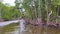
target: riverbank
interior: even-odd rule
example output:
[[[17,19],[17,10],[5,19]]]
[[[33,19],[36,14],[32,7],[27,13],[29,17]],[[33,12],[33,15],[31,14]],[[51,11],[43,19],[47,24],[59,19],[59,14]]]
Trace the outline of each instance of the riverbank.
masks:
[[[60,24],[49,24],[49,25],[44,23],[40,24],[36,24],[29,23],[25,24],[28,25],[39,26],[44,26],[49,27],[60,28]]]
[[[24,19],[26,22],[26,24],[30,24],[36,26],[42,26],[40,25],[51,27],[60,27],[60,23],[59,22],[55,23],[57,22],[51,22],[51,20],[48,24],[47,21],[44,21],[39,18],[35,19],[25,18]]]
[[[45,22],[41,22],[39,23],[35,21],[35,22],[32,20],[29,22],[30,21],[26,22],[26,25],[31,24],[29,25],[38,26],[43,26],[54,27],[60,27],[60,24],[56,23],[58,24],[53,24],[49,23],[51,24],[46,24]],[[3,26],[8,25],[12,23],[18,23],[20,21],[18,20],[11,20],[13,21],[8,21],[0,22],[0,26]],[[25,19],[25,21],[26,21],[26,20]]]
[[[20,21],[18,20],[14,20],[12,21],[8,21],[0,22],[0,26],[2,27],[8,25],[12,23],[18,23]]]

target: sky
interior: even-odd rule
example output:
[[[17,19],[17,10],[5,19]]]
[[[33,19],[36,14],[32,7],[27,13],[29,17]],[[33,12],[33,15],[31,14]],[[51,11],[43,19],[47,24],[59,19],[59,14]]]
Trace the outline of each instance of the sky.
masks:
[[[14,4],[15,0],[3,0],[3,3],[6,4],[7,3],[12,6],[15,6],[15,2]]]

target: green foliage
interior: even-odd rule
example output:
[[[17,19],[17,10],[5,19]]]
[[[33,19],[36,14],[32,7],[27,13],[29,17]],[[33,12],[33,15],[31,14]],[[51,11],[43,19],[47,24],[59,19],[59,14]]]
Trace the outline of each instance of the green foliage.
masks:
[[[53,5],[57,6],[55,5],[60,5],[60,0],[53,0],[52,4],[53,2]]]
[[[1,13],[1,18],[5,19],[6,20],[12,20],[14,17],[15,19],[19,17],[20,13],[17,8],[16,10],[14,6],[11,6],[9,7],[1,3],[0,2],[0,7],[3,9],[0,11]]]
[[[16,6],[14,7],[15,6],[8,7],[3,4],[0,2],[0,7],[3,9],[0,11],[2,14],[2,18],[5,19],[12,20],[10,19],[21,17],[23,16],[21,12],[20,13],[18,9],[20,4],[24,5],[22,7],[25,9],[24,16],[28,16],[29,18],[36,18],[37,15],[38,17],[38,13],[39,9],[38,11],[39,4],[39,1],[41,1],[41,5],[40,3],[41,7],[40,5],[42,18],[44,20],[46,20],[47,16],[47,13],[45,7],[46,9],[45,4],[45,0],[34,0],[35,2],[35,6],[33,8],[32,3],[33,0],[24,0],[23,3],[18,3],[18,0],[15,1]],[[47,0],[48,4],[48,10],[51,11],[52,11],[52,16],[51,14],[50,20],[55,20],[56,18],[57,12],[56,14],[57,10],[56,12],[57,5],[60,5],[60,0],[56,0],[50,1],[52,0]],[[30,5],[31,5],[31,6],[30,7]],[[34,17],[33,16],[34,14]]]

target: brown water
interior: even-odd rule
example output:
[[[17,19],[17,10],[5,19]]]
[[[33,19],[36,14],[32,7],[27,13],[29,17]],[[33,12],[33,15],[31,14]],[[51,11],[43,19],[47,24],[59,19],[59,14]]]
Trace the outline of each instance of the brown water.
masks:
[[[26,25],[24,30],[23,33],[20,34],[60,34],[60,28],[51,27],[41,26],[36,26],[30,25]],[[4,27],[0,27],[0,34],[19,34],[20,33],[19,30],[20,32],[19,25],[20,24],[11,24],[9,25],[8,25]]]

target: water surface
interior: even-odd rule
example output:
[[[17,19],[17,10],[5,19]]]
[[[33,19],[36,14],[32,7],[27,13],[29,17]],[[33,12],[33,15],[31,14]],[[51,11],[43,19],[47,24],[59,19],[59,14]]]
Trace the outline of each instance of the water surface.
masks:
[[[40,26],[29,25],[25,25],[25,27],[23,31],[23,33],[21,33],[22,34],[60,34],[60,28],[52,27]],[[20,27],[18,23],[14,24],[15,23],[11,24],[10,24],[6,26],[2,27],[0,27],[0,34],[20,34],[20,32]]]

